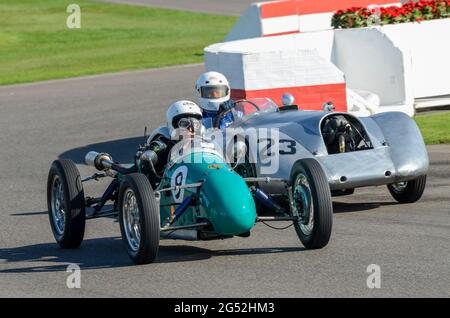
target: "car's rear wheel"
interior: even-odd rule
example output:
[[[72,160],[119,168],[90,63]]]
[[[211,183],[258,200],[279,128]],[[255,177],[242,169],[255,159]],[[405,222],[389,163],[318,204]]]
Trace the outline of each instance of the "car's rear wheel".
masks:
[[[333,208],[332,204],[330,188],[325,174],[319,163],[313,159],[303,159],[296,162],[293,167],[291,173],[290,183],[292,187],[292,195],[294,215],[295,219],[294,223],[295,229],[299,238],[305,247],[309,249],[316,249],[325,247],[328,243],[331,235],[332,229]]]
[[[146,177],[142,174],[135,173],[126,176],[121,185],[119,192],[119,219],[121,232],[123,241],[127,249],[128,254],[134,263],[138,265],[143,264],[147,264],[153,262],[158,252],[160,235],[160,222],[159,207],[150,183]]]
[[[400,203],[413,203],[419,200],[422,196],[424,192],[426,184],[426,174],[410,181],[401,182],[390,184],[387,186],[393,198]]]
[[[49,173],[47,184],[47,198],[49,217],[51,226],[55,239],[62,248],[78,248],[83,241],[85,229],[85,197],[80,175],[73,161],[69,160],[57,160],[52,163]]]

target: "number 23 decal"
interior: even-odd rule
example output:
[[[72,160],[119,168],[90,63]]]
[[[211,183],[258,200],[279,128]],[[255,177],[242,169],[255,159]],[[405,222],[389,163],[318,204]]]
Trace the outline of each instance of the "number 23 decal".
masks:
[[[293,155],[297,153],[296,144],[296,142],[292,140],[286,139],[280,139],[279,142],[279,149],[280,147],[279,154],[282,155]],[[271,149],[274,143],[274,139],[259,139],[257,143],[261,143],[265,142],[266,146],[265,147],[261,149],[261,153],[265,153],[268,156],[272,156]]]

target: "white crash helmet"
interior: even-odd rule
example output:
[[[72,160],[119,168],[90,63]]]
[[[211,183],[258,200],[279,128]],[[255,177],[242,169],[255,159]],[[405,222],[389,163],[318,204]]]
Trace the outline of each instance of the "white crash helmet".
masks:
[[[176,102],[169,107],[166,114],[167,122],[167,126],[169,130],[170,135],[174,136],[175,129],[179,128],[188,128],[189,125],[193,125],[194,131],[200,132],[204,130],[202,123],[202,110],[198,105],[193,102],[186,100],[182,100]],[[184,122],[188,126],[182,127],[181,127]]]
[[[218,111],[221,104],[230,100],[230,95],[231,95],[229,82],[223,74],[216,72],[206,72],[200,76],[196,83],[195,88],[198,96],[198,100],[200,107],[207,111]]]

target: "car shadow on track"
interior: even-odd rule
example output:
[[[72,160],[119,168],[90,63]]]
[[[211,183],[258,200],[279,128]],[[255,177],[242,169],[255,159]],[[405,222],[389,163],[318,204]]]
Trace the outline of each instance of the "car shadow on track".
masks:
[[[102,269],[126,267],[134,266],[128,256],[124,248],[120,237],[89,239],[85,240],[80,249],[66,250],[62,249],[55,243],[46,243],[10,248],[4,248],[0,249],[0,273],[25,273],[48,272],[65,271],[69,264],[78,264],[83,270],[92,269]],[[221,256],[271,254],[295,252],[306,250],[303,248],[262,248],[219,250],[213,250],[180,244],[167,246],[162,240],[159,252],[154,264],[146,265],[149,266],[168,263],[198,261]],[[26,266],[30,264],[42,263],[42,265]],[[12,264],[19,265],[12,268],[7,268]],[[25,267],[20,267],[20,263],[25,263]]]
[[[124,163],[132,162],[135,154],[140,144],[144,144],[145,140],[146,139],[142,136],[138,137],[134,137],[103,142],[99,143],[92,144],[68,150],[62,153],[57,157],[60,159],[69,159],[73,160],[77,164],[83,164],[85,163],[84,159],[86,154],[90,151],[105,152],[109,153],[117,162]]]
[[[333,209],[335,214],[339,213],[362,212],[371,210],[379,208],[383,206],[398,205],[398,203],[396,202],[363,202],[365,203],[359,202],[350,202],[352,203],[344,202],[333,202]]]

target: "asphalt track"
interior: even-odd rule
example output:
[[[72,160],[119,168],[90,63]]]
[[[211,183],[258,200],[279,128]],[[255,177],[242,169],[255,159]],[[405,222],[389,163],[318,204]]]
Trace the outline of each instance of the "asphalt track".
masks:
[[[80,249],[67,251],[59,249],[52,236],[46,212],[45,190],[47,173],[52,160],[59,157],[70,158],[81,164],[84,153],[92,149],[111,152],[118,161],[130,160],[146,125],[150,130],[163,123],[165,110],[171,102],[183,98],[193,98],[193,83],[204,68],[199,65],[115,74],[24,85],[0,87],[0,297],[92,296],[143,297],[189,296],[212,297],[292,297],[335,296],[339,297],[450,296],[450,146],[434,146],[429,149],[432,164],[426,194],[417,204],[397,205],[384,187],[357,190],[354,196],[334,199],[334,225],[331,243],[324,249],[313,251],[304,250],[292,229],[277,231],[258,224],[250,237],[206,242],[162,241],[157,263],[145,266],[133,266],[122,245],[118,224],[109,219],[88,221],[85,241]],[[66,284],[66,266],[73,262],[82,268],[81,289],[67,289]],[[369,289],[366,285],[368,264],[378,264],[381,268],[381,289]],[[101,192],[102,185],[89,186],[86,191]],[[82,175],[92,171],[80,164]]]
[[[244,12],[251,3],[256,2],[264,2],[266,1],[248,0],[98,0],[104,2],[120,3],[136,5],[148,6],[189,11],[226,15],[239,16]]]

